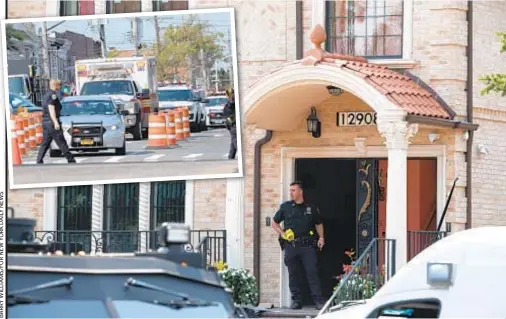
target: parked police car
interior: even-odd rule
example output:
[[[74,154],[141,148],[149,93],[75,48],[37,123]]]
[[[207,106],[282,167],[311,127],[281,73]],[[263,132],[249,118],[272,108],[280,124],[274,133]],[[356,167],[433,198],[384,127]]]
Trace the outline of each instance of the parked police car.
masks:
[[[113,149],[116,155],[125,155],[126,151],[126,139],[125,135],[126,129],[122,117],[129,112],[120,110],[111,97],[99,95],[90,95],[88,96],[77,96],[65,97],[62,101],[61,119],[64,136],[71,151],[90,152],[96,152],[104,150]],[[61,152],[54,140],[51,144],[50,157],[57,157],[61,156]]]
[[[159,233],[161,247],[155,253],[90,256],[47,255],[48,246],[42,243],[33,242],[34,221],[25,219],[12,219],[8,221],[8,247],[8,312],[10,318],[190,318],[228,318],[247,317],[243,309],[234,305],[231,295],[216,271],[203,268],[200,253],[184,252],[181,245],[189,242],[189,229],[180,225],[164,224]]]

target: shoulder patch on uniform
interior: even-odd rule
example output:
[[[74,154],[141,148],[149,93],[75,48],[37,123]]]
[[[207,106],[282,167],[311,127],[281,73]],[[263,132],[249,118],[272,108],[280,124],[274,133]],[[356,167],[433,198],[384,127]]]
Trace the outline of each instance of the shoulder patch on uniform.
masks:
[[[310,215],[311,213],[312,215],[312,210],[310,206],[306,207],[306,214]]]
[[[53,99],[53,100],[57,98],[57,95],[56,94],[52,94],[51,98]]]

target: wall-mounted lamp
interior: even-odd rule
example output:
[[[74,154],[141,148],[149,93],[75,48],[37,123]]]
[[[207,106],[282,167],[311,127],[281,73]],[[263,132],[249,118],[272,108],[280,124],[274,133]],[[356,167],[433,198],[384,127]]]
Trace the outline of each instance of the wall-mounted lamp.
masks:
[[[462,134],[464,135],[462,136],[465,141],[467,141],[469,138],[469,133],[470,132],[466,131]]]
[[[344,90],[335,86],[333,86],[329,85],[328,87],[327,85],[327,89],[330,95],[334,96],[338,96],[345,92],[344,91]]]
[[[316,107],[312,106],[311,109],[310,113],[307,118],[307,129],[309,133],[311,133],[314,138],[319,138],[321,135],[321,123],[317,115]]]
[[[430,142],[432,144],[440,138],[439,134],[433,133],[429,134],[428,135],[428,139]]]
[[[484,145],[483,144],[479,144],[478,146],[477,144],[477,149],[480,154],[488,155],[490,152],[488,148]]]

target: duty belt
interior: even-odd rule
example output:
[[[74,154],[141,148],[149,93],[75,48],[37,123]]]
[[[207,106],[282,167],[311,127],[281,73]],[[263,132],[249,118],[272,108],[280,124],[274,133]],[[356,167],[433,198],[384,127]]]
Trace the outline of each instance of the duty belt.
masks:
[[[307,237],[300,237],[293,240],[294,241],[287,242],[287,244],[293,247],[311,247],[316,246],[316,242],[313,238]]]

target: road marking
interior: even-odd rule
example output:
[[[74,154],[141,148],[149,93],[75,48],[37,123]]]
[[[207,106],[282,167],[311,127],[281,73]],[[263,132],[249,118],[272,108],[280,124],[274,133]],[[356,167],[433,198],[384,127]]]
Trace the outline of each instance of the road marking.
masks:
[[[223,134],[214,134],[213,137],[222,137],[225,135]]]
[[[156,161],[162,157],[166,155],[164,154],[156,154],[145,158],[143,161]]]
[[[222,156],[225,157],[229,158],[228,157],[228,155],[230,154],[226,153]]]
[[[55,164],[62,164],[67,163],[67,160],[65,159],[60,159],[53,162]]]
[[[76,162],[79,163],[80,163],[90,158],[75,158]]]
[[[203,154],[201,153],[197,154],[191,154],[184,156],[181,157],[184,159],[194,159],[198,157],[203,156]]]
[[[26,161],[22,162],[23,165],[27,164],[25,165],[31,165],[36,164],[36,161]]]
[[[116,157],[112,157],[104,161],[104,163],[111,163],[118,162],[122,159],[126,157],[124,156],[114,156]]]

